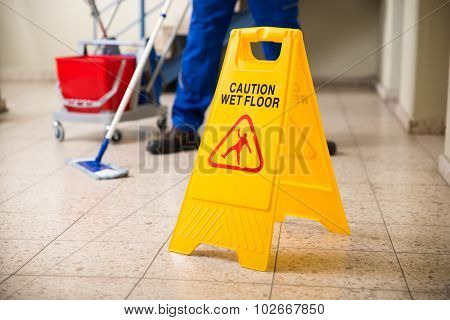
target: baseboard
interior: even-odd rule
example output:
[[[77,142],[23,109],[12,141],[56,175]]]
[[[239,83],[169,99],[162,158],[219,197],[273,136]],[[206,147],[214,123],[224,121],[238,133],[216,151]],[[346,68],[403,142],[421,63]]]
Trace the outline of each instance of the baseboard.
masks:
[[[394,114],[406,131],[412,134],[444,134],[446,125],[444,120],[436,119],[429,119],[415,120],[411,119],[409,115],[399,103],[390,106],[392,109]]]
[[[4,100],[0,98],[0,113],[2,113],[8,111],[7,107],[6,109],[6,104],[5,100]]]
[[[371,76],[369,77],[362,77],[342,78],[338,78],[333,80],[329,78],[314,77],[313,81],[316,88],[321,87],[367,87],[374,88],[376,83],[376,78]]]
[[[31,82],[52,81],[56,81],[56,75],[54,71],[42,71],[30,70],[22,71],[24,70],[4,69],[0,69],[0,81],[15,82]]]
[[[403,128],[408,132],[410,132],[411,122],[410,116],[407,113],[399,103],[394,104],[388,105],[390,107],[398,121],[402,124]]]
[[[450,162],[445,155],[440,155],[438,161],[438,168],[440,173],[449,186],[450,184]]]
[[[382,100],[388,104],[396,104],[398,101],[398,92],[386,88],[381,82],[377,81],[375,84],[375,89],[378,95]]]

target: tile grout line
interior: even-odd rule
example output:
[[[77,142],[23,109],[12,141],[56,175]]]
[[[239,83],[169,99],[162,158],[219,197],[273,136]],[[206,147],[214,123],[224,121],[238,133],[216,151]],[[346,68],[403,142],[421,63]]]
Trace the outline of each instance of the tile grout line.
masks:
[[[129,214],[125,216],[116,223],[99,234],[91,239],[84,242],[84,244],[65,257],[54,264],[47,268],[24,285],[19,288],[7,296],[9,297],[22,289],[28,284],[39,276],[43,275],[44,273],[60,263],[64,261],[78,252],[96,239],[100,237],[108,231],[143,208],[176,186],[190,176],[189,174],[182,179],[178,181],[173,185],[167,189],[160,193],[144,204]],[[92,206],[85,215],[86,215],[110,194],[106,194],[101,201]],[[16,272],[5,279],[0,283],[0,285],[5,281],[18,272],[23,266],[16,271]],[[120,183],[114,188],[109,192],[111,192],[117,189],[122,183]],[[27,263],[36,256],[35,254]],[[66,229],[63,233],[67,230]]]
[[[4,204],[5,203],[13,198],[18,195],[25,192],[26,191],[32,187],[44,181],[49,178],[55,174],[59,171],[63,169],[68,165],[66,164],[65,164],[61,166],[56,168],[56,169],[46,175],[43,175],[43,177],[30,185],[27,187],[17,192],[8,198],[4,199],[5,200],[0,201],[0,205]],[[92,148],[86,151],[82,154],[83,156],[91,152],[91,150],[95,150],[93,146]],[[1,159],[0,163],[2,161]]]
[[[361,156],[360,148],[356,138],[355,137],[353,130],[348,120],[347,112],[346,112],[345,107],[343,107],[344,103],[341,97],[340,91],[338,90],[337,99],[340,103],[339,104],[343,114],[348,127],[349,127],[349,131],[353,141],[355,144],[358,151],[358,155],[362,163],[368,182],[377,204],[378,210],[379,210],[384,223],[384,226],[386,231],[398,264],[404,281],[410,297],[413,301],[413,297],[408,283],[406,279],[404,271],[394,245],[390,234],[385,221],[383,213],[379,204],[378,198],[376,194],[367,172],[367,168]]]
[[[272,278],[269,295],[268,300],[272,300],[272,294],[275,277],[277,265],[279,249],[280,247],[280,243],[282,228],[283,222],[280,222],[278,239],[277,244],[277,248],[275,256],[274,267]]]
[[[15,151],[0,159],[0,162],[8,159],[15,155],[20,154],[20,153],[29,149],[32,147],[40,144],[51,138],[51,135],[47,135],[37,140],[33,142],[32,142],[28,145],[25,146],[19,150]]]
[[[165,241],[160,247],[150,262],[150,263],[146,269],[144,271],[142,275],[139,279],[134,285],[128,293],[124,298],[124,300],[128,300],[128,299],[131,294],[136,288],[139,284],[144,278],[146,274],[149,270],[157,258],[161,251],[169,240],[172,235],[173,232],[171,232]]]
[[[1,280],[0,285],[13,276],[14,276],[30,262],[52,244],[63,234],[81,219],[88,214],[90,210],[91,210],[101,202],[107,197],[108,193],[107,194],[106,193],[101,199],[78,218],[61,232],[49,242],[41,249],[29,259],[13,273],[11,274],[6,278],[2,281]],[[39,276],[40,275],[35,275],[33,279],[32,279],[23,286],[16,290],[8,296],[8,297],[24,287],[29,283]],[[120,182],[116,187],[120,186]],[[111,189],[115,191],[115,188]],[[83,247],[86,243],[81,246]]]
[[[393,289],[387,288],[380,288],[358,287],[334,286],[326,285],[316,285],[302,284],[298,285],[287,283],[281,283],[277,285],[291,287],[324,288],[333,288],[342,289],[359,290],[359,289],[371,291],[407,292],[406,290]],[[215,283],[230,284],[228,283],[247,285],[263,285],[267,286],[270,283],[262,282],[253,282],[231,281],[226,281],[203,279],[187,279],[175,278],[153,277],[148,277],[147,280],[163,280],[170,281],[193,282],[200,282]],[[113,277],[115,276],[102,276],[72,275],[28,275],[20,275],[24,277],[29,277],[58,278],[84,278],[91,279],[89,278],[112,279],[133,279],[137,280],[142,278],[141,277],[121,276]],[[412,292],[421,293],[437,293],[434,291],[415,290]]]
[[[87,245],[91,243],[96,242],[98,242],[94,240],[97,239],[104,235],[107,232],[140,210],[155,200],[160,196],[171,190],[174,187],[187,178],[185,176],[184,178],[180,180],[175,184],[170,187],[154,197],[150,200],[131,212],[129,214],[122,217],[115,223],[114,224],[98,234],[98,235],[89,240],[79,248],[73,252],[71,254],[60,261],[48,268],[46,271],[56,265],[62,262],[83,248]],[[91,208],[93,209],[100,203],[98,203]],[[118,186],[112,190],[116,190],[119,186]]]
[[[0,202],[0,205],[10,200],[16,196],[28,190],[34,186],[44,181],[52,176],[59,171],[66,167],[66,165],[62,165],[62,166],[49,173],[27,187],[20,191],[19,191],[10,197]],[[50,243],[46,245],[34,255],[18,269],[13,273],[11,274],[6,278],[1,281],[0,280],[0,285],[4,283],[6,281],[13,276],[28,263],[46,248],[56,239],[61,235],[58,235],[57,237],[50,241]],[[78,218],[75,222],[79,220]]]
[[[379,288],[357,287],[333,286],[327,285],[314,285],[302,284],[298,285],[286,283],[281,283],[276,285],[294,287],[321,288],[330,288],[347,289],[351,289],[356,290],[361,289],[373,291],[383,291],[404,292],[408,292],[405,290],[392,289],[384,288]],[[269,283],[261,282],[253,282],[231,281],[209,280],[205,279],[201,280],[202,279],[181,279],[171,278],[153,277],[149,277],[145,279],[163,280],[176,281],[197,282],[220,283],[227,284],[231,283],[236,284],[250,285],[254,284],[259,285],[269,285]],[[430,291],[414,291],[417,292],[432,292]]]

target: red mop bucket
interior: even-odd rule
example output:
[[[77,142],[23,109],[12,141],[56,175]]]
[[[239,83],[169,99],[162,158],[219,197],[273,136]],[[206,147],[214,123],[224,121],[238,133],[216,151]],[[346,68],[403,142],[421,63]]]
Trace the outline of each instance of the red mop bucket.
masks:
[[[117,109],[124,94],[134,71],[136,62],[134,56],[116,55],[96,55],[94,56],[87,56],[65,57],[56,58],[57,72],[62,102],[66,109],[71,112],[91,113],[108,112],[112,112]],[[126,108],[126,110],[130,109],[130,102]]]

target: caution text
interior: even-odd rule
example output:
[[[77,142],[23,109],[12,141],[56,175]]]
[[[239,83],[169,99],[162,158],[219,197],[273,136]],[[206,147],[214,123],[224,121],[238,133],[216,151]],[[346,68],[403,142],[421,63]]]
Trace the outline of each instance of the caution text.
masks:
[[[229,93],[222,93],[221,99],[223,105],[240,106],[249,107],[272,108],[278,108],[280,100],[279,97],[275,96],[276,86],[273,84],[242,83],[232,82],[229,87]]]

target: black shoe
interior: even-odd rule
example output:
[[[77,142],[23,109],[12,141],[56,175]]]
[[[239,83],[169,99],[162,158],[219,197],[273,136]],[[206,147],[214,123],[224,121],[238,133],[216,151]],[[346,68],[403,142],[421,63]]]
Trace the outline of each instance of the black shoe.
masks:
[[[193,150],[198,149],[200,142],[200,138],[196,131],[184,131],[174,128],[169,131],[162,134],[160,138],[149,142],[147,145],[147,150],[151,153],[156,155],[159,154],[168,154],[183,151]]]
[[[332,141],[328,141],[327,139],[327,144],[330,156],[332,156],[336,154],[337,150],[337,146],[335,142]]]

